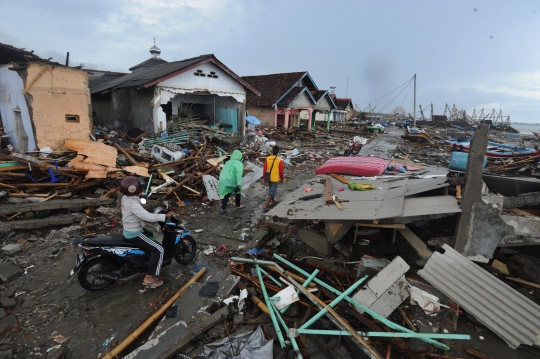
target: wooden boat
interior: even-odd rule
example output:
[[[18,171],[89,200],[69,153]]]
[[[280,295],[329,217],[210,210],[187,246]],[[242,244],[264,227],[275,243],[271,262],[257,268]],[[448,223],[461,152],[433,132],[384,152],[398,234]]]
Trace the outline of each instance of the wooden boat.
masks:
[[[407,132],[406,137],[419,141],[427,141],[431,140],[431,138],[424,130],[417,128],[407,126]]]
[[[517,146],[494,142],[489,141],[486,150],[486,156],[494,158],[504,158],[527,157],[533,156],[540,155],[540,151],[535,149]],[[446,140],[445,144],[452,147],[452,148],[467,152],[469,151],[470,143],[470,139],[461,140],[457,139],[452,139],[450,140]]]

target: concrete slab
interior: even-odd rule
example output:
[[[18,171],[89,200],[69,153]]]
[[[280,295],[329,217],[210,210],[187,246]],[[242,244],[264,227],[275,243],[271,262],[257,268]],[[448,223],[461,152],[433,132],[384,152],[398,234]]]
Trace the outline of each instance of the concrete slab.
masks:
[[[409,265],[400,257],[398,255],[395,259],[372,279],[368,282],[367,287],[373,291],[375,295],[380,296],[386,291],[402,276],[410,269]]]
[[[331,244],[325,237],[321,235],[317,232],[313,230],[307,229],[300,229],[296,231],[296,237],[315,250],[325,256],[329,256],[332,251]]]

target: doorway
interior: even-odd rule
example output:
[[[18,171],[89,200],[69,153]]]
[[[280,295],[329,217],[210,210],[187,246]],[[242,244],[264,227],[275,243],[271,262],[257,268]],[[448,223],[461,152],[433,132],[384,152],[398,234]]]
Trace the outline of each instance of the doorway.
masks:
[[[18,149],[21,153],[25,153],[28,149],[28,136],[24,128],[22,118],[21,111],[17,109],[13,110],[15,126],[15,135],[17,139],[17,143]]]

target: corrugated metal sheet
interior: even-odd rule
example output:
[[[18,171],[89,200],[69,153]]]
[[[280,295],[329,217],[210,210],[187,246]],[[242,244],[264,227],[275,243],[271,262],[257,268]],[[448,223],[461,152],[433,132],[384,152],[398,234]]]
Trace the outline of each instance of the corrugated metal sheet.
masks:
[[[435,189],[442,188],[448,186],[447,179],[449,179],[446,176],[442,177],[438,177],[422,179],[410,179],[407,185],[407,189],[405,195],[405,196],[409,196],[415,194],[424,192]]]
[[[510,347],[515,348],[522,344],[532,345],[540,333],[540,307],[530,300],[472,262],[449,246],[444,245],[445,254],[434,253],[425,266],[418,274],[473,315],[482,323],[504,340]]]

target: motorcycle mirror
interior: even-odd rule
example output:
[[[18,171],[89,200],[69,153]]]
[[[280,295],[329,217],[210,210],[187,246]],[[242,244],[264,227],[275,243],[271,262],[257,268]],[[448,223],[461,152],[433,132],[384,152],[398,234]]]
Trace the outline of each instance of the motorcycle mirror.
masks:
[[[147,202],[148,201],[144,198],[140,198],[140,200],[141,204],[145,205]]]

